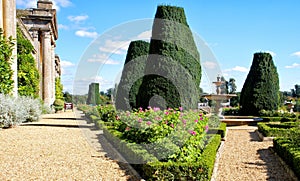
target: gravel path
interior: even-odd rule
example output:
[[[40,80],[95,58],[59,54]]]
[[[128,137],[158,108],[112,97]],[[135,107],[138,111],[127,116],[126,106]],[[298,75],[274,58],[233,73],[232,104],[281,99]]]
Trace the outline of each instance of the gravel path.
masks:
[[[219,161],[217,176],[217,181],[232,181],[261,180],[284,181],[288,181],[293,180],[285,170],[283,166],[280,162],[278,158],[269,148],[272,144],[272,142],[261,142],[258,136],[255,132],[255,127],[248,127],[248,129],[243,128],[241,129],[229,129],[227,135],[225,143]]]
[[[87,124],[85,120],[75,119],[75,117],[80,117],[80,114],[75,115],[72,111],[63,113],[44,115],[40,122],[26,123],[21,126],[9,129],[0,129],[0,180],[139,180],[138,176],[134,176],[135,172],[131,170],[128,164],[117,162],[110,157],[115,156],[114,151],[104,138],[100,131],[95,129],[92,124]]]

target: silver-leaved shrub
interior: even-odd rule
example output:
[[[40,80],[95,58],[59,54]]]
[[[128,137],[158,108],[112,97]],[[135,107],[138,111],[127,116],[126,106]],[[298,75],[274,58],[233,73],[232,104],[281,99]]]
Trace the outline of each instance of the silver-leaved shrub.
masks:
[[[31,121],[38,121],[40,117],[41,113],[42,105],[40,101],[39,100],[28,97],[20,97],[16,98],[6,95],[0,94],[0,127],[8,127],[21,124],[22,122]]]

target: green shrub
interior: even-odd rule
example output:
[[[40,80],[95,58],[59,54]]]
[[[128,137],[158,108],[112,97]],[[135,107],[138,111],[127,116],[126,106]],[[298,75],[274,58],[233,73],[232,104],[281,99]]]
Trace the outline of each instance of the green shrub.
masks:
[[[14,45],[15,45],[12,37],[5,37],[3,33],[3,30],[0,28],[0,73],[0,95],[1,93],[6,94],[10,94],[13,89],[13,85],[14,81],[12,80],[13,72],[11,68],[11,58]]]
[[[273,137],[285,137],[289,134],[292,129],[295,129],[300,125],[296,124],[293,125],[289,124],[278,124],[262,123],[258,123],[258,131],[262,133],[264,135],[262,136]]]
[[[223,111],[222,114],[226,116],[226,115],[237,116],[238,116],[240,111],[239,112],[239,107],[233,107],[229,108],[225,107],[222,111]]]
[[[126,59],[124,65],[120,82],[117,88],[116,103],[115,103],[117,111],[118,110],[130,110],[134,108],[138,109],[136,100],[137,94],[138,96],[139,89],[142,83],[142,77],[144,76],[145,66],[147,58],[147,56],[149,52],[149,43],[144,41],[139,40],[137,41],[132,41],[129,46],[127,53]]]
[[[152,37],[150,43],[149,55],[145,67],[145,73],[137,99],[137,106],[146,109],[149,105],[153,107],[160,107],[161,109],[172,108],[177,108],[181,106],[187,109],[192,109],[197,108],[197,103],[200,97],[200,93],[199,86],[201,78],[201,73],[200,56],[194,41],[192,33],[187,23],[185,13],[183,8],[171,6],[158,6],[156,11],[155,18],[152,30]]]
[[[99,105],[101,101],[100,99],[99,84],[100,83],[91,83],[89,86],[89,90],[88,94],[87,103],[89,105]]]
[[[113,129],[113,127],[107,127],[107,126],[103,128],[105,136],[114,146],[139,173],[144,179],[151,180],[176,180],[180,179],[189,180],[210,180],[214,165],[217,150],[220,144],[220,135],[218,135],[211,137],[203,151],[202,156],[195,161],[191,162],[179,162],[171,161],[165,162],[159,161],[145,150],[143,146],[133,143],[128,143],[119,139],[122,138],[122,133],[118,131]]]
[[[18,76],[18,91],[19,95],[24,96],[29,96],[37,98],[39,95],[39,89],[40,77],[35,60],[32,54],[34,48],[30,41],[24,37],[20,29],[18,27],[17,29],[17,46]]]
[[[292,140],[289,138],[275,138],[273,141],[274,149],[277,154],[289,165],[297,176],[299,179],[300,177],[300,147],[299,143],[297,144]],[[299,142],[300,137],[300,133],[298,130],[297,135],[297,139]]]
[[[99,117],[99,119],[105,122],[113,122],[115,121],[117,117],[117,113],[115,107],[112,105],[107,105],[103,106],[98,106],[97,109]]]
[[[279,79],[276,66],[274,64],[271,54],[267,53],[263,53],[255,53],[254,55],[252,64],[241,92],[240,103],[241,108],[240,113],[243,115],[247,115],[258,116],[261,110],[266,110],[268,111],[273,110],[277,110],[279,105]]]
[[[60,111],[64,109],[64,101],[60,99],[56,99],[53,104],[55,111],[55,112]]]
[[[263,121],[266,122],[292,122],[297,120],[296,118],[282,117],[262,117]]]

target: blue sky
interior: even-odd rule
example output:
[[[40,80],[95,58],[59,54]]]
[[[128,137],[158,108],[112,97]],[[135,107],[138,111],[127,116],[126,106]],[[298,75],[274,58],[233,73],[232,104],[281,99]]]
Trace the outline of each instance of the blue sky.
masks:
[[[121,0],[108,1],[54,0],[55,7],[57,8],[59,32],[59,38],[57,42],[56,53],[61,57],[63,71],[62,80],[65,91],[83,93],[88,89],[87,85],[91,82],[100,82],[101,91],[113,86],[118,74],[122,69],[126,53],[126,49],[130,41],[138,38],[147,40],[151,35],[149,31],[151,28],[157,5],[165,4],[184,7],[188,23],[193,32],[201,38],[214,54],[215,61],[200,57],[202,66],[207,70],[218,65],[226,79],[235,78],[239,91],[242,87],[252,62],[253,54],[262,51],[271,53],[279,74],[281,90],[290,90],[296,84],[300,84],[300,10],[300,0],[226,0],[195,0],[183,1],[159,0],[145,1],[131,0],[127,1]],[[17,8],[25,8],[36,7],[36,0],[17,0]],[[214,91],[208,83],[214,81],[203,75],[201,86],[208,92]],[[73,81],[76,76],[82,87],[73,87]],[[89,77],[77,77],[81,69],[85,69],[85,73]],[[132,31],[127,31],[128,26],[132,26]],[[200,55],[204,54],[200,48]],[[98,54],[94,52],[100,50]],[[85,67],[88,63],[90,67]]]

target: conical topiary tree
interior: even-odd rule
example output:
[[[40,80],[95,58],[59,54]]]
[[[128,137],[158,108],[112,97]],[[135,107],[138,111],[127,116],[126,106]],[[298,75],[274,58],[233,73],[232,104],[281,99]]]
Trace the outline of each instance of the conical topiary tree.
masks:
[[[99,83],[91,83],[89,86],[89,90],[88,94],[87,103],[89,105],[99,105],[100,103],[100,96],[99,87]]]
[[[196,108],[200,93],[199,92],[199,88],[201,77],[200,57],[195,44],[191,30],[189,29],[183,8],[171,6],[158,6],[157,9],[153,26],[149,54],[146,64],[145,70],[145,74],[137,99],[137,104],[146,109],[149,105],[164,108],[174,108],[182,106],[187,109],[192,108]]]
[[[144,74],[145,62],[146,64],[147,57],[149,50],[149,42],[139,40],[137,41],[132,41],[129,46],[123,69],[122,74],[119,85],[118,85],[115,105],[118,110],[128,110],[133,108],[137,108],[136,101],[136,97],[138,93],[140,87],[142,83],[142,78]]]
[[[277,110],[279,102],[279,79],[277,69],[274,64],[272,57],[269,53],[255,53],[254,55],[253,62],[241,92],[240,102],[241,110],[241,115],[259,115],[260,110]]]

